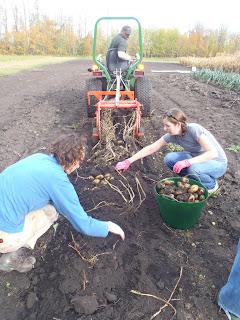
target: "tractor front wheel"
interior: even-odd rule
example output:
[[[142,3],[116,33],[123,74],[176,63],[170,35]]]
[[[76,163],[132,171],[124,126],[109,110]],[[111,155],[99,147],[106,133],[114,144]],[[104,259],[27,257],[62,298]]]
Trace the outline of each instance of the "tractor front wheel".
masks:
[[[137,98],[138,102],[143,105],[142,114],[143,117],[147,117],[150,116],[152,104],[152,85],[150,79],[148,78],[142,77],[144,78],[137,78],[135,81],[134,90],[135,94],[135,98]]]

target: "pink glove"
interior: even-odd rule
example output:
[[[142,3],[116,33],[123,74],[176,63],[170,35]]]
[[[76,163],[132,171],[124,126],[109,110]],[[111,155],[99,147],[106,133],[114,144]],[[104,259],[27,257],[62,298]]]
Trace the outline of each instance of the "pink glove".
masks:
[[[121,170],[126,171],[131,164],[131,162],[127,159],[121,162],[118,162],[116,166],[115,165],[115,169],[118,171]]]
[[[176,174],[180,173],[180,171],[184,168],[190,167],[191,165],[188,159],[180,161],[179,161],[175,164],[173,168],[173,172],[178,173]]]

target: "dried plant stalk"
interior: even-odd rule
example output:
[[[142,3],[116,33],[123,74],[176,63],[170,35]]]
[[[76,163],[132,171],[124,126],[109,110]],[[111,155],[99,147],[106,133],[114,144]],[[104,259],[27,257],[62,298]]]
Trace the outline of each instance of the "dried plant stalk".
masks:
[[[137,112],[133,111],[131,116],[128,122],[126,124],[126,117],[124,117],[124,123],[125,123],[123,131],[123,140],[126,141],[130,141],[128,140],[133,139],[133,134],[135,126],[136,120],[136,113]]]
[[[117,192],[121,195],[125,202],[129,202],[127,200],[121,191],[118,187],[110,183],[109,182],[109,181],[105,179],[105,180],[111,188]]]
[[[128,187],[120,180],[119,180],[120,182],[127,191],[129,195],[130,199],[128,202],[128,203],[132,203],[135,196],[135,195],[130,185],[128,183]]]
[[[172,304],[167,301],[156,296],[151,294],[140,293],[140,292],[133,290],[130,291],[130,292],[135,294],[143,296],[152,297],[155,299],[159,300],[170,306],[174,311],[174,315],[176,314],[176,310],[172,305]],[[151,320],[155,317],[156,317],[157,314],[156,314],[149,319]]]
[[[103,109],[105,110],[101,110],[101,139],[107,144],[113,140],[115,140],[115,128],[113,125],[112,114],[112,110],[110,109]]]
[[[106,149],[108,155],[107,160],[113,159],[115,158],[115,154],[113,150],[114,140],[116,139],[115,132],[115,128],[117,128],[113,125],[112,114],[112,110],[110,109],[105,109],[101,111],[101,143],[105,145],[105,149]]]
[[[139,180],[136,176],[135,174],[135,180],[137,185],[137,189],[139,194],[139,203],[137,207],[138,208],[140,207],[143,202],[146,198],[146,193],[145,193]],[[142,199],[142,195],[143,193],[143,197]]]
[[[102,201],[98,203],[95,207],[91,209],[86,211],[87,213],[98,209],[106,206],[116,206],[114,207],[118,206],[121,207],[121,206],[115,203],[109,203],[105,201]]]
[[[85,291],[86,285],[86,278],[85,269],[83,272],[84,277],[83,282],[83,291]]]
[[[175,291],[179,283],[182,276],[183,267],[181,266],[180,274],[177,282],[168,300],[167,301],[155,296],[154,295],[141,293],[137,291],[133,290],[131,290],[131,293],[133,293],[144,296],[152,297],[156,299],[164,302],[165,303],[159,310],[159,311],[154,314],[150,319],[151,320],[155,318],[156,316],[160,314],[162,310],[168,306],[170,306],[174,311],[174,313],[173,318],[176,314],[176,310],[172,305],[170,302]]]

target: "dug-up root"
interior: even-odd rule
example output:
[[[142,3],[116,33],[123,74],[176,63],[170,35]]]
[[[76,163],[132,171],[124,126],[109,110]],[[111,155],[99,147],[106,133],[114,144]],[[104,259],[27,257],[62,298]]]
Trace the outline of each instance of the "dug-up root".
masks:
[[[150,320],[154,319],[157,316],[162,312],[162,310],[168,306],[169,306],[173,309],[174,313],[174,314],[171,319],[177,314],[176,310],[170,302],[175,291],[181,279],[183,270],[183,267],[181,266],[180,274],[177,282],[168,300],[167,301],[158,297],[155,296],[151,294],[140,293],[140,292],[133,290],[131,290],[131,293],[138,294],[136,295],[151,297],[153,298],[161,301],[164,302],[164,305],[160,308],[158,312],[157,312],[152,316],[151,316]]]
[[[119,194],[120,194],[125,203],[129,205],[132,205],[135,197],[135,193],[127,178],[122,175],[120,171],[117,171],[117,172],[123,180],[119,179],[118,181],[119,181],[122,187],[121,189],[117,186],[113,184],[106,180],[106,181],[110,188],[117,192]],[[137,172],[135,176],[136,188],[138,192],[139,203],[136,205],[135,206],[136,209],[138,209],[146,198],[146,194],[143,189],[141,184],[137,176],[138,173]]]
[[[106,153],[107,154],[109,159],[114,158],[115,158],[115,154],[113,149],[114,143],[114,142],[116,139],[115,132],[116,128],[117,127],[113,125],[112,112],[112,110],[110,109],[105,109],[107,110],[102,110],[101,115],[101,144],[105,145],[105,149]]]
[[[96,153],[107,162],[114,160],[112,159],[118,160],[130,155],[132,145],[136,148],[136,140],[134,136],[134,130],[136,118],[136,114],[134,110],[131,115],[126,116],[118,117],[121,121],[113,123],[112,109],[105,109],[101,111],[101,140],[93,147],[93,151],[97,149],[99,150],[94,153],[96,156]]]
[[[73,245],[69,244],[68,246],[74,250],[76,251],[83,261],[88,263],[91,264],[92,267],[97,263],[98,259],[99,256],[108,254],[112,254],[112,252],[106,252],[98,254],[95,255],[90,258],[89,259],[85,257],[81,254],[79,245],[76,242],[73,236],[72,231],[71,234]]]

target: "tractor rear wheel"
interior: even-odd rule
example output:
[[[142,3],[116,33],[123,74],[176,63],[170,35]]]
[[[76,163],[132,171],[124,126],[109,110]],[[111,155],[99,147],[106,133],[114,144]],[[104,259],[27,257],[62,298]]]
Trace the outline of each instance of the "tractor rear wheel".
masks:
[[[148,78],[142,77],[144,78],[137,78],[135,81],[134,90],[135,94],[135,98],[137,98],[138,102],[142,104],[144,108],[142,110],[142,115],[143,117],[147,117],[150,116],[152,103],[152,85],[150,79]]]
[[[90,91],[102,91],[102,82],[100,79],[92,78],[91,78],[86,80],[85,95],[85,101],[87,110],[87,114],[89,118],[93,118],[95,115],[96,109],[97,108],[93,106],[98,102],[98,99],[94,96],[90,96],[90,105],[88,105],[88,98],[87,93]]]

